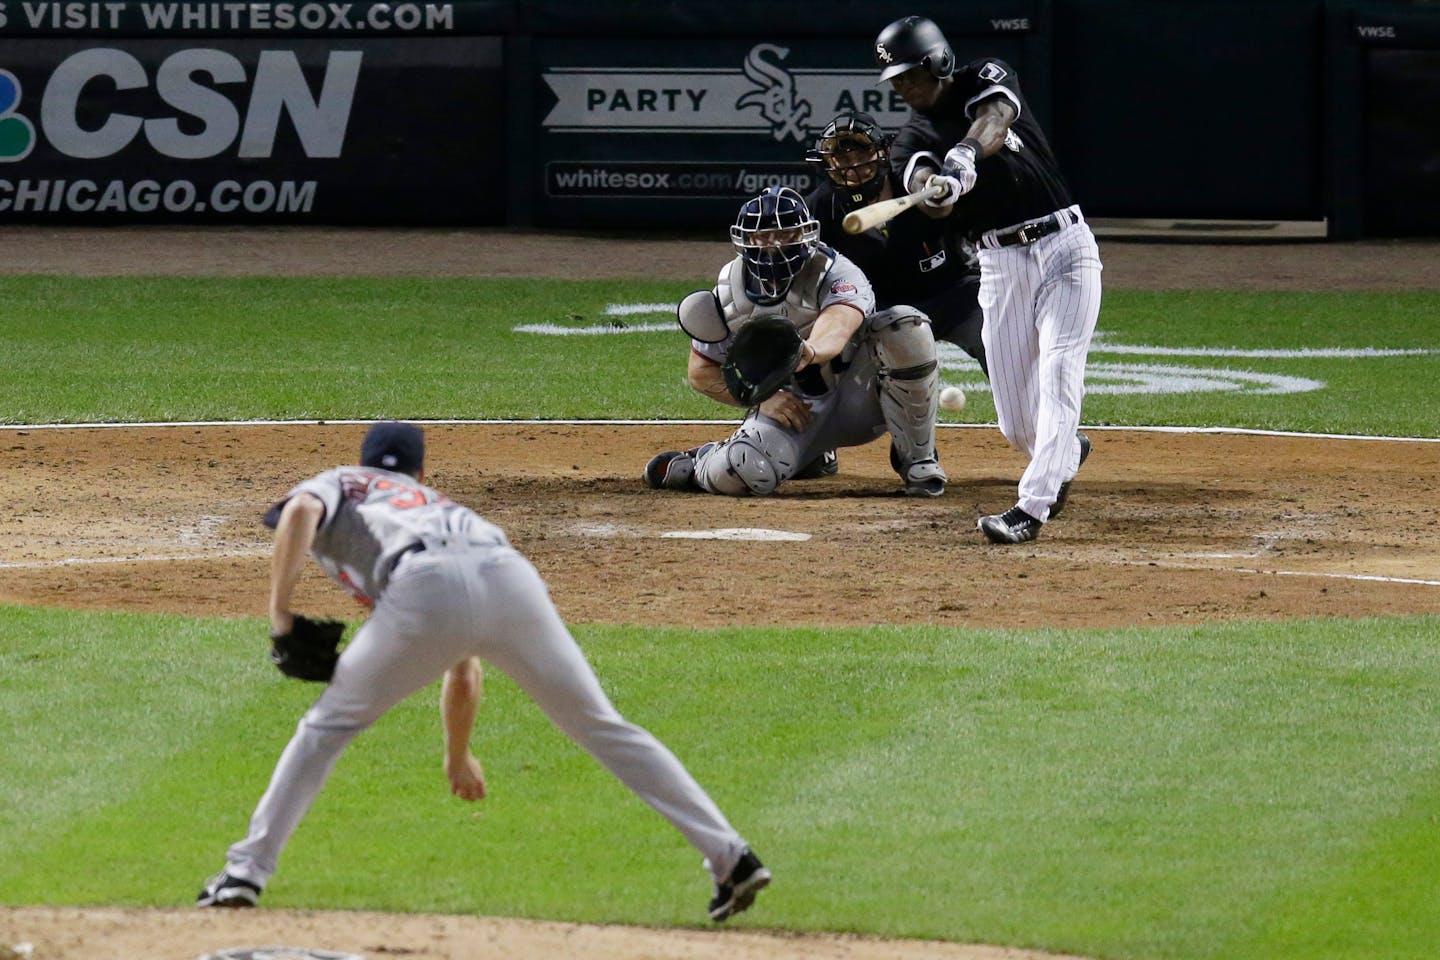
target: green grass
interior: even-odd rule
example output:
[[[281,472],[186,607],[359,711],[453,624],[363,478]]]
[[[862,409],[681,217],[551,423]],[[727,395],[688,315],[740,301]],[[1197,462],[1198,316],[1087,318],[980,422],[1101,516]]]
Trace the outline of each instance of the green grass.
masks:
[[[963,631],[929,628],[686,631],[588,627],[576,631],[618,707],[668,742],[777,871],[763,909],[741,923],[1001,943],[1133,958],[1426,957],[1440,931],[1433,898],[1440,893],[1440,770],[1437,617],[1114,631]],[[22,902],[182,905],[239,834],[295,721],[318,688],[282,679],[263,661],[263,622],[0,608],[4,725],[36,735],[5,738],[0,900]],[[694,925],[707,890],[695,855],[672,830],[554,730],[504,676],[492,670],[476,739],[494,795],[473,808],[448,796],[440,769],[434,687],[400,706],[352,746],[287,852],[266,899],[271,906],[472,912],[606,922]],[[713,704],[734,702],[743,690],[748,722],[718,736]]]
[[[709,279],[687,283],[450,279],[249,279],[0,277],[0,294],[8,308],[2,340],[11,374],[0,382],[0,423],[202,419],[475,418],[731,418],[734,414],[697,395],[685,383],[686,340],[678,329],[610,336],[556,337],[514,332],[517,323],[607,324],[603,309],[610,303],[670,302]],[[1305,431],[1440,436],[1440,406],[1430,401],[1436,355],[1355,359],[1155,358],[1106,353],[1107,343],[1167,347],[1436,349],[1440,341],[1440,297],[1435,294],[1151,293],[1107,292],[1092,363],[1151,363],[1302,376],[1324,382],[1323,390],[1292,394],[1186,393],[1159,396],[1091,393],[1083,417],[1090,424],[1216,425]],[[993,422],[993,406],[983,390],[972,390],[964,420]]]
[[[1440,937],[1439,617],[1107,631],[959,631],[934,628],[693,631],[582,626],[576,630],[618,706],[672,746],[776,870],[778,882],[739,924],[981,941],[1127,960],[1331,960],[1432,957]],[[0,381],[0,423],[286,418],[732,418],[684,384],[685,340],[677,331],[562,338],[514,333],[517,323],[604,324],[607,303],[668,302],[705,283],[549,282],[528,280],[166,279],[0,277],[6,374]],[[0,903],[184,905],[240,834],[282,747],[317,688],[280,678],[265,660],[262,621],[87,613],[0,606]],[[419,910],[691,926],[708,891],[696,854],[665,824],[552,728],[503,676],[492,673],[476,737],[493,796],[476,808],[449,797],[441,772],[435,689],[407,701],[354,743],[286,852],[265,903],[279,907]],[[1107,292],[1092,365],[1135,362],[1310,377],[1325,387],[1300,394],[1089,395],[1084,422],[1250,427],[1375,435],[1440,436],[1434,357],[1334,358],[1130,357],[1114,345],[1247,349],[1436,348],[1440,335],[1437,294],[1267,294]],[[993,421],[989,397],[973,389],[963,420]],[[727,721],[742,697],[746,723]]]
[[[1154,396],[1089,396],[1082,415],[1086,423],[1193,425],[1398,436],[1440,436],[1440,409],[1422,397],[1440,365],[1440,353],[1401,357],[1333,358],[1140,357],[1106,353],[1109,343],[1140,344],[1176,348],[1214,347],[1253,350],[1312,350],[1326,348],[1440,350],[1440,293],[1268,293],[1200,292],[1158,293],[1123,291],[1106,293],[1099,328],[1102,335],[1090,354],[1092,362],[1157,363],[1306,377],[1326,384],[1321,390],[1290,394],[1177,393]]]

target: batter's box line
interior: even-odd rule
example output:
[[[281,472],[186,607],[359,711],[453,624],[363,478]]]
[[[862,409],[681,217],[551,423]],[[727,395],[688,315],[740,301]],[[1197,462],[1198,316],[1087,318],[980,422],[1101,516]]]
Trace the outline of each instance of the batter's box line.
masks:
[[[1110,564],[1183,570],[1199,570],[1213,572],[1226,572],[1250,575],[1305,577],[1365,582],[1376,582],[1440,587],[1440,581],[1415,578],[1391,577],[1373,574],[1352,574],[1312,571],[1301,571],[1198,564],[1188,564],[1157,561],[1127,560],[1110,560]]]

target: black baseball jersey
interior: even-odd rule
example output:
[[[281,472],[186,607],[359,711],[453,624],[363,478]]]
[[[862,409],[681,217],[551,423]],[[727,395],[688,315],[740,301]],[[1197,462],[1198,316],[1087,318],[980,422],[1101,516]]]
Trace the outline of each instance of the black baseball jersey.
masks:
[[[1074,204],[1049,145],[1023,96],[1014,69],[1001,60],[991,58],[976,60],[956,70],[949,85],[930,112],[913,111],[891,147],[891,169],[902,175],[914,153],[929,151],[941,162],[948,151],[967,136],[977,104],[1004,96],[1019,111],[999,152],[978,162],[976,186],[957,201],[951,217],[972,240],[985,231],[1044,216]]]
[[[854,236],[843,231],[843,220],[849,209],[844,204],[844,193],[826,178],[805,200],[821,227],[821,240],[843,254],[859,266],[871,283],[876,297],[876,308],[882,309],[902,303],[916,305],[963,281],[967,274],[978,274],[978,265],[968,261],[950,218],[939,219],[928,217],[918,209],[908,210],[881,227]],[[890,180],[895,197],[904,195],[897,176],[891,173]]]

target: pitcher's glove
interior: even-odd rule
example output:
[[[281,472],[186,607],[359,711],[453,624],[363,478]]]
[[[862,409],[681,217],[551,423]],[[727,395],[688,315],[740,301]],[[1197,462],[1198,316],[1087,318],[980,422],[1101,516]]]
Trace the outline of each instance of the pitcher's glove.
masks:
[[[791,379],[801,358],[803,340],[794,326],[781,316],[758,316],[743,325],[735,335],[722,366],[722,374],[727,388],[736,401],[748,407],[758,405],[776,393]]]
[[[279,636],[272,633],[270,659],[284,675],[307,681],[330,682],[339,656],[338,644],[345,629],[345,623],[331,619],[315,620],[295,614],[290,632]]]

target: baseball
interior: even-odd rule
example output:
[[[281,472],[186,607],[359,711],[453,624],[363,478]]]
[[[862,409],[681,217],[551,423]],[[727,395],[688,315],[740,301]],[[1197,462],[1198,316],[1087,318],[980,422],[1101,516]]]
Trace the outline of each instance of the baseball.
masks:
[[[956,386],[947,386],[941,390],[938,400],[939,407],[943,410],[950,412],[958,412],[964,410],[966,403],[966,396],[963,390]]]

